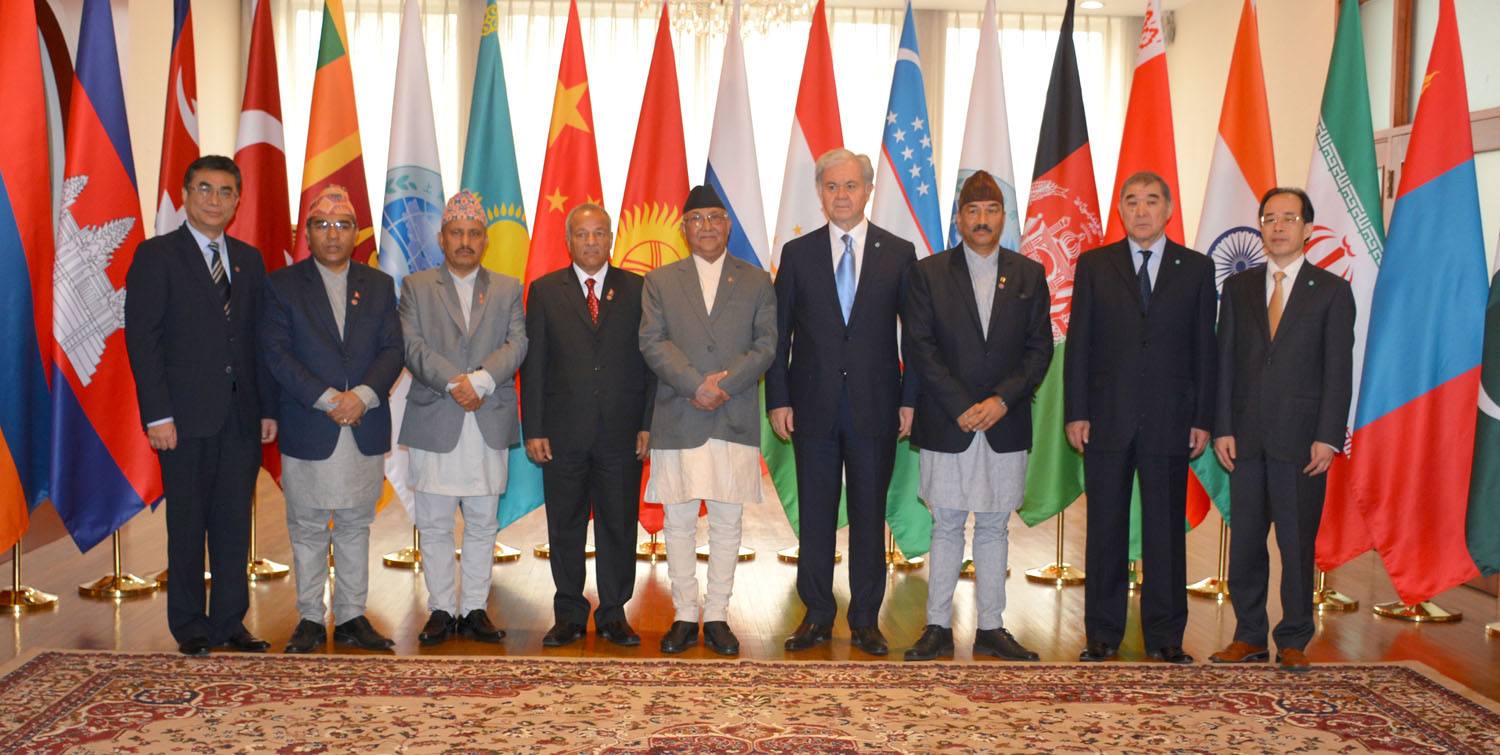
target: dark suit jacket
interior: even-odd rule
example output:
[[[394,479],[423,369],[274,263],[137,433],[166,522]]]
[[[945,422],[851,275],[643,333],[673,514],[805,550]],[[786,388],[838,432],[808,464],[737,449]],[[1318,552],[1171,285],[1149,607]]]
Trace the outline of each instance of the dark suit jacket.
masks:
[[[1090,450],[1123,452],[1139,433],[1140,451],[1156,454],[1186,455],[1191,428],[1212,429],[1217,354],[1214,327],[1216,297],[1212,259],[1168,240],[1153,287],[1148,311],[1143,310],[1127,240],[1083,253],[1077,261],[1064,366],[1065,422],[1090,421]]]
[[[839,304],[827,224],[786,244],[775,281],[778,337],[776,355],[766,376],[766,408],[792,407],[796,430],[815,435],[831,434],[836,423],[840,389],[847,385],[855,430],[862,435],[893,435],[898,431],[897,407],[915,405],[915,384],[909,381],[904,389],[897,335],[897,318],[904,306],[906,273],[915,260],[913,244],[870,223],[867,230],[860,274],[849,322],[845,324]]]
[[[1290,462],[1306,463],[1312,442],[1320,441],[1342,451],[1352,394],[1352,358],[1355,305],[1349,283],[1305,260],[1293,282],[1283,281],[1286,300],[1275,340],[1271,341],[1265,294],[1267,267],[1263,265],[1237,274],[1225,281],[1220,305],[1217,406],[1213,431],[1215,436],[1234,436],[1237,454],[1244,456],[1264,455]]]
[[[535,280],[529,287],[526,303],[526,326],[529,348],[521,369],[521,414],[523,435],[526,439],[547,438],[555,449],[586,450],[596,442],[611,447],[633,447],[637,433],[649,429],[657,381],[641,354],[638,341],[643,276],[611,266],[607,268],[599,296],[599,320],[597,326],[591,321],[584,293],[572,264]]]
[[[259,419],[275,417],[276,388],[258,358],[256,325],[259,320],[265,268],[258,250],[226,235],[231,289],[230,317],[225,318],[222,302],[197,243],[185,226],[139,244],[126,277],[125,338],[143,424],[171,417],[180,436],[205,438],[220,432],[232,407],[246,432],[259,436]]]
[[[986,432],[986,440],[996,453],[1029,450],[1032,437],[1031,400],[1048,369],[1053,353],[1049,292],[1043,265],[1005,248],[998,249],[998,284],[985,338],[965,254],[961,245],[916,262],[910,275],[904,335],[908,369],[917,375],[918,393],[912,441],[921,448],[948,453],[966,451],[974,437],[957,426],[957,417],[976,403],[997,395],[1007,406],[1006,415]]]
[[[279,415],[280,451],[295,458],[317,460],[329,458],[337,443],[340,427],[314,405],[329,387],[341,392],[363,384],[373,390],[382,403],[366,412],[352,432],[362,455],[381,455],[390,449],[391,425],[388,396],[404,365],[403,344],[392,277],[365,264],[349,263],[343,333],[339,332],[316,261],[311,257],[268,275],[260,334],[266,365],[280,387]]]

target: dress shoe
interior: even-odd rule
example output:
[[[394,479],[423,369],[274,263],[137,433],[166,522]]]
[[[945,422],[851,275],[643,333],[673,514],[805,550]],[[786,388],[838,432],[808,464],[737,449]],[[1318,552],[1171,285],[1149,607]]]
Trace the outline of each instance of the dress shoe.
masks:
[[[987,655],[1013,661],[1039,661],[1039,655],[1021,645],[1004,627],[995,629],[976,631],[972,652],[974,656]]]
[[[1079,660],[1085,662],[1098,662],[1111,660],[1116,657],[1118,646],[1112,644],[1090,641],[1079,655]]]
[[[423,646],[431,646],[439,644],[451,637],[456,630],[457,620],[450,614],[443,610],[434,610],[418,635],[419,644]]]
[[[1147,657],[1154,660],[1159,660],[1167,663],[1181,665],[1191,665],[1194,661],[1192,656],[1184,651],[1181,646],[1170,646],[1146,652]]]
[[[378,632],[363,614],[345,622],[335,625],[333,632],[333,639],[335,643],[371,650],[387,650],[394,646],[394,641]]]
[[[304,654],[311,652],[327,642],[327,630],[323,624],[305,619],[301,619],[298,624],[284,649],[283,653]]]
[[[784,646],[785,651],[800,651],[809,649],[828,642],[831,638],[831,630],[829,626],[810,623],[804,620],[785,641]]]
[[[698,640],[698,626],[696,622],[680,621],[674,621],[669,630],[663,637],[660,643],[660,649],[662,653],[675,654],[680,653],[697,644]]]
[[[923,633],[914,645],[905,651],[904,659],[908,661],[924,661],[936,659],[940,656],[951,656],[955,650],[951,628],[930,624],[924,628]]]
[[[852,629],[851,638],[851,644],[870,655],[883,656],[888,654],[888,643],[878,627],[871,626]]]
[[[220,643],[220,646],[237,652],[258,653],[267,651],[270,647],[270,643],[254,636],[249,631],[242,631]]]
[[[192,637],[179,643],[179,651],[183,654],[190,656],[205,656],[209,654],[211,649],[211,644],[206,637]]]
[[[703,631],[705,645],[710,649],[721,655],[730,656],[737,655],[740,650],[739,641],[730,629],[727,622],[721,621],[704,622]]]
[[[596,626],[597,635],[616,645],[627,647],[639,646],[641,642],[640,636],[633,630],[625,620],[617,619],[609,622],[602,626]]]
[[[1310,661],[1302,649],[1279,649],[1276,660],[1282,670],[1297,673],[1305,673],[1310,671]]]
[[[467,638],[477,641],[489,643],[500,643],[507,634],[493,625],[484,609],[474,609],[458,621],[457,632]]]
[[[1234,641],[1223,649],[1211,655],[1209,660],[1215,663],[1241,663],[1264,662],[1269,660],[1269,652],[1266,647],[1262,647],[1239,641]]]
[[[542,644],[546,647],[560,647],[568,645],[583,637],[585,632],[585,625],[571,622],[557,621],[542,639]]]

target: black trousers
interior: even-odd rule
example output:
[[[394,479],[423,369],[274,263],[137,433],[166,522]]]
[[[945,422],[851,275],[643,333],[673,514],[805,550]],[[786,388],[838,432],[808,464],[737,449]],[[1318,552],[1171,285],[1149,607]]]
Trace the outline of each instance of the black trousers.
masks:
[[[1085,604],[1085,627],[1088,640],[1118,645],[1124,638],[1128,596],[1127,577],[1132,478],[1139,476],[1142,506],[1141,525],[1143,580],[1140,591],[1140,615],[1146,651],[1181,645],[1188,614],[1186,589],[1185,546],[1186,491],[1188,470],[1186,454],[1170,455],[1140,453],[1136,442],[1124,452],[1097,452],[1084,447],[1084,468],[1087,497],[1087,522]]]
[[[1283,616],[1273,632],[1277,648],[1303,650],[1315,633],[1313,598],[1315,571],[1315,545],[1324,502],[1327,475],[1309,476],[1300,471],[1307,465],[1261,456],[1237,458],[1231,477],[1231,521],[1228,584],[1237,622],[1235,640],[1267,648],[1268,622],[1266,607],[1269,573],[1267,537],[1273,523],[1282,566],[1280,592]]]
[[[570,449],[557,443],[552,444],[553,459],[542,465],[548,538],[551,552],[549,562],[555,586],[554,619],[586,625],[591,604],[583,594],[586,576],[585,551],[590,517],[592,513],[596,549],[595,578],[599,604],[594,614],[596,626],[625,618],[624,605],[633,596],[636,563],[635,549],[641,490],[642,462],[636,459],[633,442],[628,446],[610,447],[597,441],[590,449]]]

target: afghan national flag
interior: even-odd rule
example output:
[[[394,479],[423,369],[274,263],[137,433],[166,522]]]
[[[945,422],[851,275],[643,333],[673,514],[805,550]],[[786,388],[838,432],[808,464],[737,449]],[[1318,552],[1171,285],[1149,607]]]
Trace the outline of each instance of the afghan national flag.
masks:
[[[194,41],[189,0],[174,0],[172,51],[169,65],[158,189],[158,202],[154,233],[161,235],[176,229],[186,220],[181,187],[188,167],[199,155]]]
[[[948,247],[956,246],[961,239],[956,223],[957,203],[963,184],[971,174],[980,170],[990,173],[1001,189],[1005,207],[1005,226],[1001,234],[1001,246],[1015,250],[1021,247],[1021,228],[1015,184],[996,11],[994,0],[987,0],[979,31],[979,41],[971,87],[951,213]]]
[[[1043,115],[1020,252],[1044,265],[1051,297],[1051,317],[1055,349],[1051,365],[1035,397],[1032,451],[1028,463],[1025,495],[1019,515],[1028,526],[1034,526],[1059,513],[1084,493],[1082,456],[1067,443],[1063,419],[1063,365],[1076,259],[1081,252],[1099,246],[1103,235],[1073,36],[1074,2],[1069,1],[1060,30]]]
[[[358,229],[353,257],[356,262],[366,262],[375,249],[375,237],[363,162],[348,41],[342,0],[324,0],[322,29],[310,111],[298,217],[298,230],[293,255],[296,260],[304,259],[310,254],[305,229],[309,205],[328,184],[346,187],[355,211]]]
[[[125,277],[143,232],[109,0],[84,0],[79,33],[77,68],[71,91],[61,203],[57,216],[53,303],[53,377],[51,494],[53,505],[81,551],[89,550],[162,494],[157,456],[146,440],[124,342]]]
[[[52,323],[53,233],[45,86],[36,15],[31,2],[0,3],[0,99],[8,105],[7,127],[0,130],[0,334],[0,446],[0,550],[15,546],[29,525],[29,510],[47,497],[50,435],[49,413],[51,402],[46,369],[53,352]]]
[[[529,242],[527,220],[520,186],[499,36],[502,15],[498,0],[489,0],[484,11],[460,184],[478,196],[488,218],[488,244],[483,263],[486,268],[519,279],[525,276]]]
[[[1355,500],[1402,603],[1417,604],[1479,575],[1464,538],[1474,447],[1484,334],[1476,325],[1484,320],[1487,300],[1486,268],[1463,62],[1453,0],[1443,0],[1372,302],[1361,388],[1351,446],[1351,483]]]
[[[1374,148],[1373,131],[1358,3],[1344,3],[1340,11],[1306,188],[1316,209],[1316,221],[1304,252],[1307,260],[1350,281],[1356,304],[1355,336],[1353,358],[1353,396],[1359,396],[1372,297],[1385,245],[1379,175]],[[1352,405],[1346,429],[1345,454],[1336,455],[1328,472],[1326,498],[1318,534],[1316,561],[1321,570],[1330,570],[1375,547],[1361,515],[1349,495],[1350,459],[1346,442],[1356,415]]]
[[[1481,573],[1487,576],[1500,572],[1500,407],[1495,397],[1500,396],[1500,246],[1497,246],[1496,273],[1492,278],[1485,318],[1485,333],[1474,457],[1466,524],[1466,537],[1470,554]]]

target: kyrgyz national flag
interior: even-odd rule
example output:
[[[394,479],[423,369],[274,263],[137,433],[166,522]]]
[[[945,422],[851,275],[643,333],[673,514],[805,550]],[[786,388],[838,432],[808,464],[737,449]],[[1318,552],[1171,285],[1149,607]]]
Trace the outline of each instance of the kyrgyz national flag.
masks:
[[[125,276],[143,232],[109,0],[84,0],[78,42],[77,72],[72,85],[61,202],[57,217],[53,304],[53,404],[51,489],[53,506],[81,551],[87,551],[162,494],[158,462],[146,439],[124,341]]]
[[[1005,225],[999,242],[1006,248],[1019,251],[1021,243],[1021,227],[1015,183],[996,13],[994,0],[987,0],[979,31],[979,41],[954,192],[954,202],[950,216],[949,247],[959,245],[961,238],[956,223],[958,197],[967,178],[980,169],[990,173],[1000,187],[1005,204]]]
[[[1500,246],[1497,246],[1495,275],[1492,276],[1485,318],[1485,332],[1473,468],[1466,523],[1466,537],[1470,554],[1481,573],[1487,576],[1500,572],[1500,405],[1495,401],[1500,395]]]
[[[1385,246],[1379,171],[1373,144],[1373,131],[1358,3],[1345,3],[1340,11],[1306,188],[1314,205],[1316,221],[1305,249],[1306,260],[1349,280],[1356,304],[1352,383],[1355,398],[1360,389],[1373,292]],[[1346,425],[1345,453],[1336,455],[1328,472],[1325,503],[1317,538],[1316,560],[1319,567],[1327,572],[1374,547],[1362,516],[1350,497],[1348,443],[1356,413],[1352,405]]]
[[[325,0],[322,17],[322,29],[308,125],[308,136],[299,205],[297,237],[293,255],[297,261],[309,255],[306,227],[308,208],[319,193],[331,183],[345,187],[354,206],[358,229],[353,257],[356,262],[365,262],[375,250],[375,236],[368,198],[357,115],[349,49],[342,0]]]
[[[174,15],[171,56],[169,65],[158,189],[158,203],[154,233],[161,235],[177,229],[187,219],[182,204],[182,183],[188,167],[200,154],[198,140],[196,82],[193,33],[189,0],[174,0]]]
[[[1486,270],[1463,61],[1452,0],[1443,0],[1372,302],[1362,382],[1351,446],[1352,492],[1402,604],[1415,605],[1478,575],[1464,536],[1474,445],[1484,335],[1477,323],[1484,321],[1487,297]]]
[[[0,549],[10,549],[28,528],[29,510],[48,496],[51,397],[46,372],[53,352],[52,325],[53,231],[44,75],[34,6],[27,2],[0,3],[0,102],[7,103],[7,126],[0,130],[0,334],[0,486]]]
[[[1063,366],[1076,260],[1083,251],[1099,246],[1103,235],[1073,36],[1074,2],[1069,1],[1060,30],[1042,121],[1020,252],[1044,265],[1050,294],[1054,357],[1034,400],[1033,447],[1027,467],[1026,491],[1019,515],[1028,526],[1034,526],[1059,513],[1083,494],[1082,456],[1067,443],[1063,419]]]
[[[499,40],[501,13],[498,0],[489,0],[484,10],[460,185],[477,195],[486,213],[489,241],[483,262],[484,267],[521,280],[525,274],[528,249],[527,221],[521,192]]]

